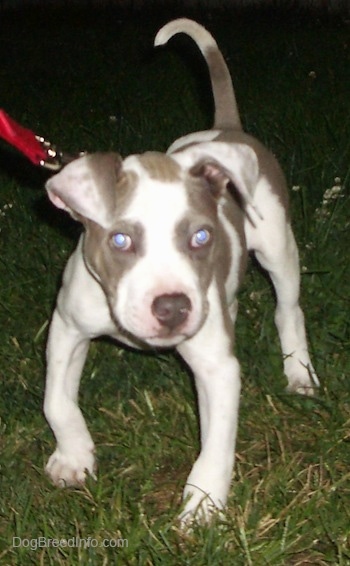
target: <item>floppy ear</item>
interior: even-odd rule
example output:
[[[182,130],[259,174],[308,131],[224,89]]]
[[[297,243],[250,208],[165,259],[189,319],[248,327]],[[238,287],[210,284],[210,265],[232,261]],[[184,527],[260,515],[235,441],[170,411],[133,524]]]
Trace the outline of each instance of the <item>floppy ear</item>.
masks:
[[[89,219],[105,227],[107,226],[109,214],[115,203],[116,184],[122,172],[122,158],[116,153],[86,155],[77,159],[67,165],[57,174],[48,180],[45,186],[51,201],[56,207],[67,211],[74,219],[84,222],[84,219]]]
[[[171,157],[188,170],[189,174],[197,176],[202,176],[208,181],[211,186],[213,194],[218,198],[223,195],[229,182],[232,182],[241,198],[247,213],[252,216],[256,215],[260,218],[262,217],[253,202],[253,198],[255,190],[259,177],[259,167],[257,155],[253,149],[248,145],[239,143],[233,144],[213,141],[215,142],[205,142],[194,145],[171,155]]]

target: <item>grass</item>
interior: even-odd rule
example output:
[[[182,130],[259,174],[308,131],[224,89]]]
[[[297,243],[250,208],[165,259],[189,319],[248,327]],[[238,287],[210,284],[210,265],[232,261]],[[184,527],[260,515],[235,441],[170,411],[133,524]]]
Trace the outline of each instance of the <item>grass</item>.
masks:
[[[237,352],[242,366],[243,386],[235,474],[225,520],[187,534],[179,531],[175,522],[184,481],[199,448],[195,394],[189,377],[172,353],[155,357],[120,349],[104,341],[94,342],[85,368],[80,401],[98,448],[99,476],[83,489],[57,490],[51,486],[42,469],[55,444],[42,413],[46,331],[63,267],[81,228],[49,206],[42,187],[47,176],[2,143],[0,154],[0,258],[1,367],[0,432],[1,437],[0,564],[16,564],[240,565],[350,565],[350,459],[349,310],[350,282],[349,271],[350,91],[348,26],[339,20],[321,20],[212,11],[211,16],[197,15],[215,35],[230,65],[245,127],[274,150],[283,165],[291,190],[292,211],[303,271],[302,302],[306,315],[312,356],[323,386],[315,400],[286,394],[272,312],[273,304],[269,283],[251,266],[241,292],[237,334]],[[210,126],[212,113],[209,86],[199,56],[189,41],[176,39],[169,49],[154,52],[151,45],[156,31],[171,15],[127,17],[119,12],[98,12],[92,17],[67,11],[2,17],[0,31],[0,78],[1,106],[17,120],[69,150],[118,150],[124,155],[152,149],[163,150],[179,135]],[[40,539],[95,539],[97,546],[40,546]],[[30,541],[33,548],[13,546],[13,536]],[[105,539],[114,541],[115,548],[102,546]],[[341,193],[325,191],[339,185]]]

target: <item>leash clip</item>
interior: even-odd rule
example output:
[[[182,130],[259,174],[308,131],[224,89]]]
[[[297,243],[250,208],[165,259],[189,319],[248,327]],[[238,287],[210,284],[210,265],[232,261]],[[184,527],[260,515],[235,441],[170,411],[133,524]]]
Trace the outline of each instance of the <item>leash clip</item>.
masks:
[[[79,157],[83,156],[87,152],[80,152],[76,155],[73,155],[66,152],[60,151],[50,142],[41,136],[36,135],[35,137],[45,153],[45,157],[41,159],[38,163],[42,167],[52,171],[57,171],[67,164]]]
[[[58,170],[63,166],[62,159],[62,153],[58,151],[54,145],[50,142],[41,136],[35,135],[35,138],[40,145],[43,150],[44,157],[41,158],[37,164],[44,168],[54,171]]]
[[[22,126],[16,122],[2,110],[0,108],[0,137],[16,148],[21,152],[34,164],[53,171],[57,171],[70,162],[79,157],[83,156],[86,152],[81,152],[75,155],[60,151],[50,142],[41,136],[36,135],[30,130]]]

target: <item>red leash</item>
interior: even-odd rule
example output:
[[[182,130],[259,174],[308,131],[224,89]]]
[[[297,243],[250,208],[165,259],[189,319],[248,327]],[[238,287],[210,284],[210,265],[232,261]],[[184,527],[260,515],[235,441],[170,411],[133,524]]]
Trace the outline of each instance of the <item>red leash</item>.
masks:
[[[20,125],[7,115],[4,110],[0,110],[0,137],[23,153],[34,165],[40,166],[54,171],[58,170],[66,164],[84,154],[83,152],[76,156],[71,155],[57,150],[53,145],[42,137],[36,135],[30,130]]]

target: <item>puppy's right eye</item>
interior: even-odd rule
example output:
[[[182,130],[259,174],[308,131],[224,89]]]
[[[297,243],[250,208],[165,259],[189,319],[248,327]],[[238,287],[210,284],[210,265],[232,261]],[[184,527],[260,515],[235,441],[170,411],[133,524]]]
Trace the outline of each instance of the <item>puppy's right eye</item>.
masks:
[[[121,233],[117,233],[112,236],[112,242],[114,247],[121,251],[130,251],[132,247],[132,240],[130,236],[126,234]]]
[[[211,238],[211,234],[209,230],[205,228],[201,228],[193,234],[190,243],[191,248],[199,248],[205,246],[210,242]]]

